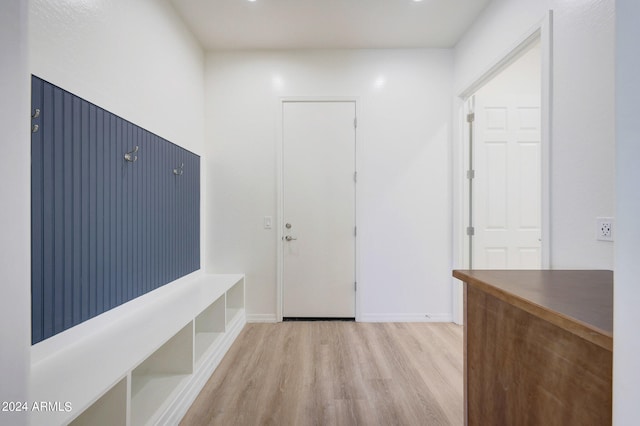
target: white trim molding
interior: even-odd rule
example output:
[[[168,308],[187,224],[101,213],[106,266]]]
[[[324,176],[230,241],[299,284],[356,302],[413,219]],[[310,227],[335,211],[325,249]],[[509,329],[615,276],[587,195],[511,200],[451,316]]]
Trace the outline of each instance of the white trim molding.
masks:
[[[274,323],[278,322],[278,319],[276,314],[248,314],[247,317],[247,323]]]
[[[359,317],[361,322],[453,322],[452,313],[380,313],[378,314],[363,314]]]
[[[542,86],[541,101],[542,108],[541,125],[541,159],[542,163],[541,184],[541,219],[542,231],[541,254],[541,265],[543,269],[551,268],[550,214],[551,208],[551,181],[550,173],[552,136],[553,54],[553,11],[549,10],[547,15],[525,33],[506,51],[458,93],[454,101],[454,125],[459,126],[458,139],[454,142],[452,161],[454,195],[453,200],[454,227],[452,235],[453,241],[453,269],[463,269],[468,268],[466,257],[467,247],[465,212],[465,189],[462,178],[464,174],[466,133],[464,126],[466,111],[466,100],[485,84],[517,59],[536,41],[540,39],[541,59],[541,82]],[[453,321],[458,324],[463,324],[463,287],[459,281],[452,279],[452,299]]]

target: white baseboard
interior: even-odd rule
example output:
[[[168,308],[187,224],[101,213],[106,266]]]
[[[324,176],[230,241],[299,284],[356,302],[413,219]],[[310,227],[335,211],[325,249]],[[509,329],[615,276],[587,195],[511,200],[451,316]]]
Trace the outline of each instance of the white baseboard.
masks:
[[[427,314],[421,313],[384,313],[382,314],[362,314],[358,317],[360,322],[452,322],[452,313],[431,313]]]
[[[247,317],[247,322],[250,323],[273,323],[277,322],[277,318],[275,314],[248,314]]]
[[[383,314],[363,314],[359,316],[357,320],[361,322],[453,322],[453,317],[451,313],[431,313],[427,314],[421,313],[385,313]],[[278,322],[275,314],[247,314],[247,323],[274,323]]]

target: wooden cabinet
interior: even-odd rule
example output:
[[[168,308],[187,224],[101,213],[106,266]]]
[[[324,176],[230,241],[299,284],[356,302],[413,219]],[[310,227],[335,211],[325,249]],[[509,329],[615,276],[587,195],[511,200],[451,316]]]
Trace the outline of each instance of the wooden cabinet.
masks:
[[[609,425],[612,420],[613,275],[611,271],[454,271],[453,275],[464,282],[465,306],[464,334],[465,356],[465,416],[467,425]]]

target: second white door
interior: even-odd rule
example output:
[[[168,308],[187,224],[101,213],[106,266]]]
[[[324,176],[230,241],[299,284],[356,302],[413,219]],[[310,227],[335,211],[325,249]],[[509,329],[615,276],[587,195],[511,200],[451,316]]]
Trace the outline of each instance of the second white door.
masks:
[[[541,60],[540,45],[538,41],[475,94],[475,107],[474,164],[475,174],[473,196],[473,225],[476,231],[473,237],[473,269],[539,269],[542,265],[541,243],[542,224],[541,87]]]
[[[344,102],[283,102],[283,298],[283,317],[296,317],[355,318],[355,167],[356,131],[355,126],[356,106],[354,101]]]
[[[476,184],[474,213],[476,232],[474,238],[474,269],[539,269],[541,265],[541,174],[540,103],[539,96],[520,96],[516,95],[498,96],[483,95],[476,98],[476,111],[478,135],[476,149]]]

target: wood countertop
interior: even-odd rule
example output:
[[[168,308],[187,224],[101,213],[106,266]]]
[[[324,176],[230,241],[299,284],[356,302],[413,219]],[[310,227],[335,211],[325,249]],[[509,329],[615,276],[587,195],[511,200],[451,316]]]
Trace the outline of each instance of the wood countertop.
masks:
[[[497,298],[583,338],[609,351],[613,351],[613,272],[604,270],[453,270],[453,276]]]

